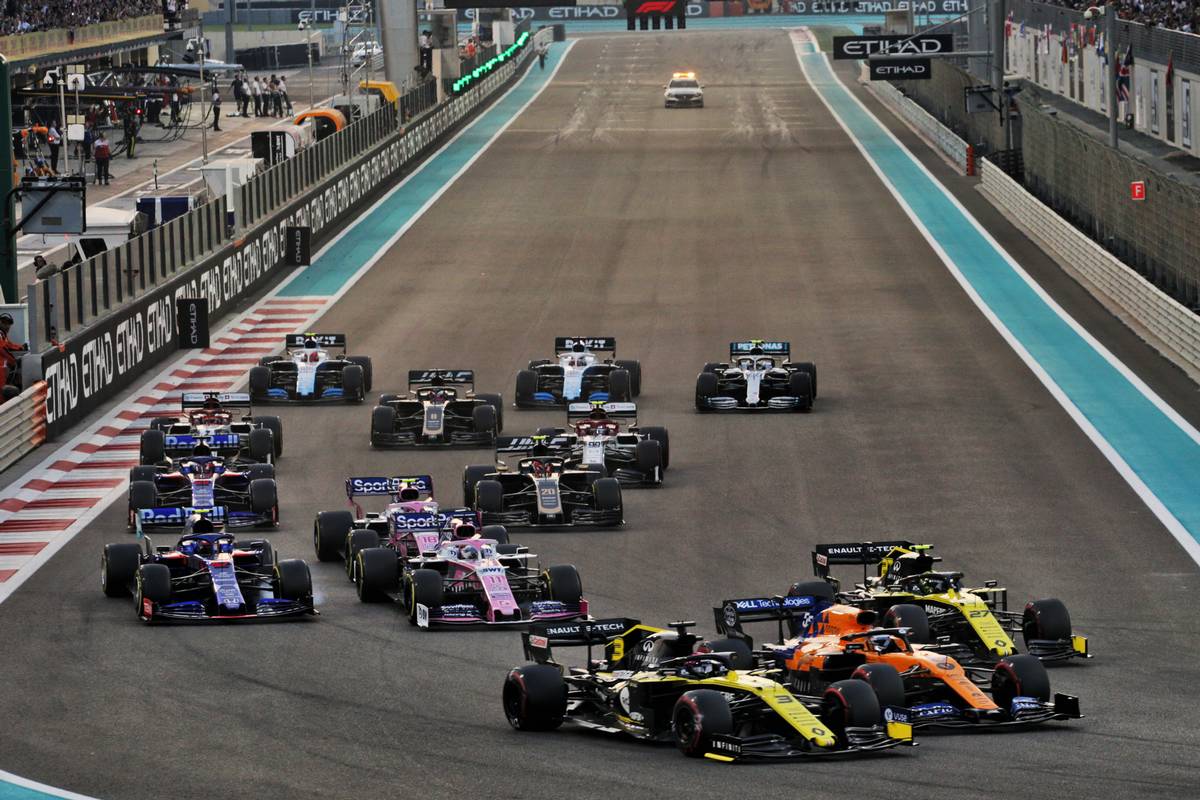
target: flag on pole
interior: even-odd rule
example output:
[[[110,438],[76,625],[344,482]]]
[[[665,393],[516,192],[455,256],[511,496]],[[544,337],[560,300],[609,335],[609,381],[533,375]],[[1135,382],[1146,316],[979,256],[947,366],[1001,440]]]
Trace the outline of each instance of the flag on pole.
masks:
[[[1067,64],[1069,60],[1069,56],[1068,49],[1067,39],[1064,37],[1061,42],[1061,61],[1063,64]]]
[[[1169,52],[1167,68],[1166,69],[1165,78],[1167,86],[1170,87],[1172,84],[1174,72],[1173,65],[1173,52]]]
[[[1134,58],[1131,43],[1121,60],[1118,70],[1117,89],[1118,99],[1123,102],[1129,102],[1131,90],[1131,82],[1132,68],[1134,64]]]

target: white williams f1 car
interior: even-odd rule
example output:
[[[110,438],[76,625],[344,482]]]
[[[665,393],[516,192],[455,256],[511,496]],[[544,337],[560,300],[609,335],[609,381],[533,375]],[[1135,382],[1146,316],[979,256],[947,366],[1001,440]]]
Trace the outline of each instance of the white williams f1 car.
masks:
[[[556,337],[555,342],[555,360],[532,360],[527,369],[519,372],[516,381],[515,405],[519,408],[561,407],[573,401],[627,401],[640,394],[641,380],[640,362],[631,360],[617,360],[615,337]]]

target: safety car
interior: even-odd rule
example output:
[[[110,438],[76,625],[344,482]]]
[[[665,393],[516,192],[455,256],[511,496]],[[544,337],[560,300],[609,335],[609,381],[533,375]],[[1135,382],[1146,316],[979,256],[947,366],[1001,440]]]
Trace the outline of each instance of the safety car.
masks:
[[[913,742],[906,708],[881,709],[868,684],[851,678],[833,683],[817,701],[797,695],[765,673],[755,669],[749,649],[739,640],[702,641],[688,630],[694,622],[672,622],[671,630],[646,626],[631,618],[603,620],[533,625],[523,638],[527,658],[536,662],[511,669],[503,685],[502,704],[509,723],[518,731],[549,731],[566,724],[651,742],[673,742],[684,755],[722,761],[799,759],[820,756],[848,756],[872,753]],[[552,647],[587,646],[586,666],[566,668],[553,660]],[[592,659],[595,646],[603,647],[603,660]]]
[[[687,71],[685,72],[675,72],[668,83],[664,87],[664,105],[666,109],[689,107],[704,108],[703,88],[694,72]]]
[[[285,352],[281,355],[263,357],[258,365],[251,368],[248,376],[249,392],[255,403],[362,402],[372,387],[372,371],[370,357],[346,355],[346,338],[344,334],[302,333],[285,336]]]
[[[696,382],[695,406],[701,412],[762,411],[781,411],[806,412],[811,410],[817,394],[817,373],[815,365],[810,362],[790,362],[790,342],[755,339],[730,343],[728,362],[711,362],[705,365]]]

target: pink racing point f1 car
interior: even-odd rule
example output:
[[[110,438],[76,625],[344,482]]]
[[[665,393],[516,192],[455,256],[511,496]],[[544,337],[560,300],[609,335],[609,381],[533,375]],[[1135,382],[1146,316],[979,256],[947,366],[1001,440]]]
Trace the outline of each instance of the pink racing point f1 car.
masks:
[[[442,540],[435,549],[409,559],[395,549],[381,547],[358,551],[356,571],[360,597],[364,602],[389,599],[402,605],[411,624],[420,627],[520,626],[531,623],[588,618],[588,604],[582,595],[582,583],[574,565],[556,565],[540,570],[536,556],[520,545],[499,543],[492,539],[459,536]],[[472,527],[468,522],[457,527]]]

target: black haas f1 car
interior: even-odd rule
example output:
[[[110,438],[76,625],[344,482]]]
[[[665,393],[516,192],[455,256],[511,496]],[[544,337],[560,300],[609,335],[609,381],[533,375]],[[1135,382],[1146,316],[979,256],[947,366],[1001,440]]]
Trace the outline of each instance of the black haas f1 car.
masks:
[[[856,677],[869,683],[882,706],[901,705],[910,708],[912,722],[916,727],[971,728],[1021,728],[1057,720],[1080,718],[1078,698],[1062,694],[1051,695],[1049,678],[1044,665],[1031,655],[1009,655],[990,667],[963,666],[935,645],[918,645],[909,640],[910,628],[878,628],[876,612],[834,602],[822,590],[823,583],[810,581],[794,585],[786,597],[729,599],[713,611],[719,632],[753,645],[742,626],[747,622],[778,621],[780,639],[757,653],[767,667],[777,669],[777,676],[803,697],[819,696],[832,681]],[[784,638],[785,623],[792,636]]]
[[[184,533],[173,547],[153,547],[148,536],[139,543],[115,543],[104,546],[101,575],[102,589],[108,597],[125,597],[134,594],[137,617],[147,622],[227,622],[282,619],[317,614],[312,595],[311,578],[307,564],[301,559],[276,560],[271,544],[264,540],[238,541],[231,534],[218,532],[204,514],[194,514],[186,521]]]
[[[182,416],[161,416],[151,420],[150,429],[140,435],[140,464],[158,465],[173,459],[190,456],[198,445],[204,444],[212,454],[230,461],[235,460],[252,463],[271,463],[282,453],[283,435],[281,420],[276,416],[260,415],[252,416],[251,396],[245,393],[183,392],[181,400]],[[243,409],[245,413],[237,420],[236,412]]]
[[[633,360],[616,360],[616,343],[614,337],[556,337],[554,346],[555,360],[531,360],[527,369],[519,372],[516,381],[515,404],[517,408],[560,407],[573,401],[628,401],[640,394],[641,380],[641,363]]]
[[[437,542],[415,555],[409,555],[405,541],[396,546],[361,549],[357,554],[356,576],[361,601],[390,600],[401,604],[410,623],[421,628],[525,625],[531,622],[569,620],[587,616],[588,605],[582,594],[582,583],[574,565],[559,565],[541,569],[534,554],[517,545],[480,535],[474,522],[454,517]],[[484,533],[498,529],[506,534],[502,526],[489,526]]]
[[[868,754],[912,742],[912,728],[905,708],[881,708],[869,684],[857,679],[837,680],[818,698],[800,697],[762,671],[754,669],[752,653],[743,642],[729,639],[705,642],[687,631],[693,622],[672,623],[673,631],[641,625],[636,619],[608,619],[599,621],[535,625],[523,636],[526,658],[537,662],[510,670],[503,688],[503,709],[510,724],[519,731],[548,731],[567,724],[652,742],[672,742],[687,756],[727,762],[743,760],[779,760]],[[566,669],[553,661],[551,647],[587,646],[587,667]],[[592,648],[603,645],[605,659],[593,661]]]
[[[901,541],[821,544],[814,549],[812,558],[815,575],[830,584],[830,593],[841,590],[840,583],[829,574],[834,565],[862,565],[864,582],[836,595],[841,602],[878,612],[887,626],[908,627],[911,642],[955,644],[954,655],[959,661],[991,664],[1018,652],[1013,640],[1020,632],[1027,653],[1047,662],[1089,657],[1087,638],[1073,633],[1070,615],[1063,601],[1052,598],[1029,601],[1020,612],[1008,610],[1008,590],[998,586],[995,580],[985,581],[982,587],[964,587],[961,572],[941,572],[931,569],[942,558],[930,555],[931,546]],[[867,571],[872,565],[877,568],[873,576]]]
[[[346,356],[346,338],[344,334],[327,334],[305,333],[285,336],[285,353],[281,356],[264,356],[258,366],[252,367],[249,373],[249,392],[255,403],[362,402],[372,385],[371,362],[368,356]],[[340,349],[340,354],[332,353],[329,348]]]
[[[474,388],[474,372],[470,370],[413,370],[408,373],[408,395],[382,394],[379,405],[372,410],[370,443],[376,447],[430,446],[493,446],[497,434],[502,430],[503,402],[499,394],[475,393]]]
[[[603,477],[599,471],[570,469],[562,457],[554,455],[550,437],[536,435],[528,437],[498,437],[496,453],[525,453],[514,470],[498,459],[495,466],[467,466],[463,478],[464,503],[481,512],[483,523],[516,527],[616,526],[623,524],[623,503],[620,483],[616,478]]]
[[[817,394],[817,374],[815,365],[808,362],[790,362],[790,342],[752,340],[731,343],[729,362],[707,364],[697,378],[695,400],[697,410],[701,412],[734,411],[810,411]]]
[[[129,526],[140,530],[158,528],[182,528],[196,512],[202,513],[213,523],[227,528],[250,527],[274,527],[278,520],[278,498],[273,464],[230,465],[223,459],[210,455],[204,445],[197,445],[194,455],[160,466],[142,465],[131,468],[128,494]]]
[[[590,403],[570,403],[567,410],[569,429],[540,427],[536,434],[547,437],[544,444],[548,453],[562,457],[568,469],[593,470],[617,479],[623,486],[660,486],[669,464],[669,437],[667,428],[637,425],[637,410],[635,403],[594,401]],[[623,421],[627,428],[621,430]]]

